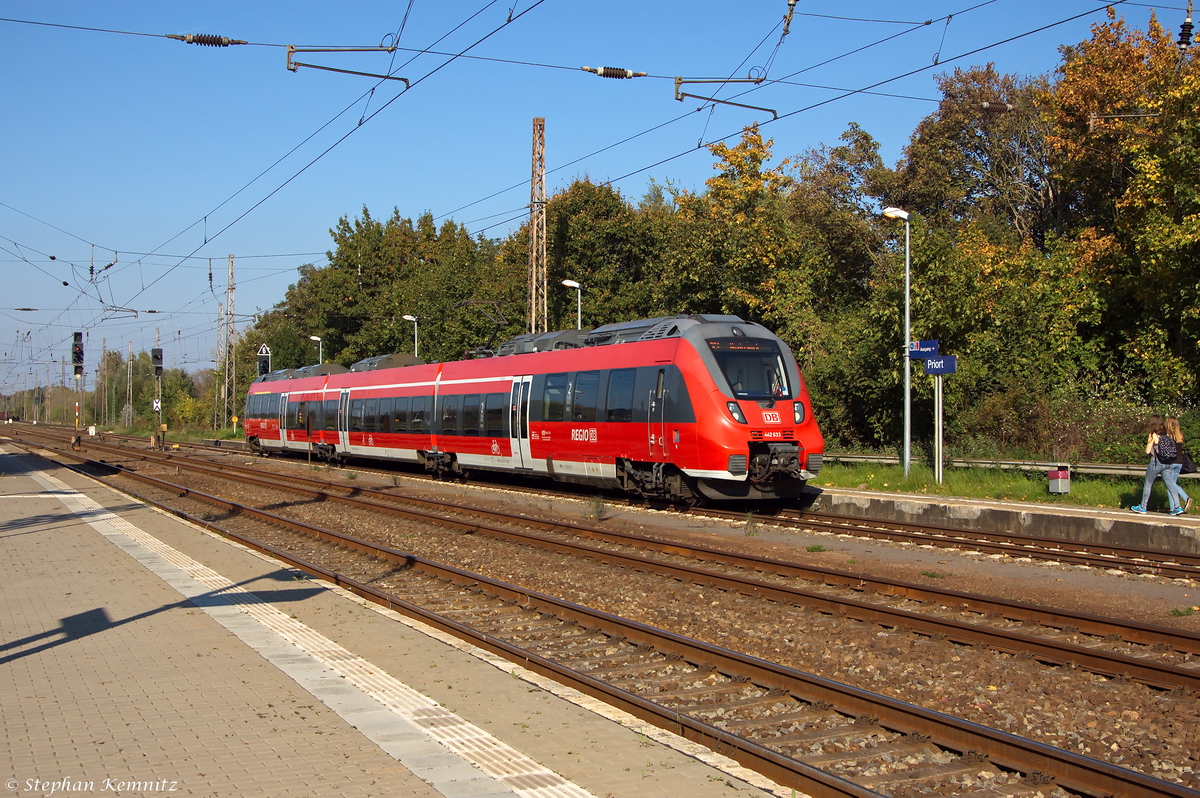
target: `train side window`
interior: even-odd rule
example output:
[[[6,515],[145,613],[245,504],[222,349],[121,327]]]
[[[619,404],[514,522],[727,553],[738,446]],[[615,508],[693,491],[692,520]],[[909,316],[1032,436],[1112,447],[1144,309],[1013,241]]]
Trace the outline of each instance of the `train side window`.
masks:
[[[299,429],[299,423],[298,419],[300,403],[294,400],[288,402],[287,405],[285,420],[285,425],[287,429]]]
[[[636,376],[633,400],[632,420],[637,423],[645,423],[650,417],[650,406],[653,401],[656,406],[655,420],[662,418],[657,414],[662,407],[659,397],[663,377],[662,369],[654,367],[638,367]]]
[[[574,421],[587,422],[592,422],[596,420],[597,399],[600,380],[600,372],[596,371],[578,373],[576,377],[572,407],[572,417]]]
[[[410,429],[412,433],[429,434],[429,408],[431,397],[427,396],[413,397],[410,418]]]
[[[324,422],[323,429],[331,431],[337,431],[338,427],[338,411],[339,399],[325,399],[323,403],[324,407]]]
[[[463,434],[469,436],[478,436],[480,433],[481,419],[481,410],[480,395],[466,395],[463,399],[462,422]]]
[[[542,420],[549,421],[563,421],[568,381],[568,375],[564,373],[546,375],[542,407]]]
[[[609,377],[606,404],[606,420],[610,422],[626,422],[632,420],[633,397],[636,373],[636,369],[620,369],[611,371]]]
[[[248,419],[258,419],[260,416],[260,408],[262,403],[263,395],[259,395],[255,394],[250,396],[247,402],[244,417]]]
[[[362,399],[352,399],[350,405],[349,432],[363,432],[363,421],[362,421],[364,402]]]
[[[379,399],[377,431],[389,433],[393,431],[392,426],[392,414],[394,403],[394,399],[390,397]]]
[[[442,414],[440,434],[447,435],[459,435],[459,418],[462,396],[443,396],[442,403]]]
[[[362,417],[363,432],[376,432],[376,416],[378,405],[378,400],[373,398],[365,399]]]
[[[694,423],[696,419],[695,414],[684,378],[678,367],[673,365],[668,368],[666,387],[666,421],[673,423]]]
[[[505,418],[508,407],[508,395],[496,393],[486,395],[485,426],[487,437],[507,437],[505,429]]]
[[[409,428],[409,413],[411,402],[411,397],[396,397],[394,405],[392,427],[393,432],[408,432]]]

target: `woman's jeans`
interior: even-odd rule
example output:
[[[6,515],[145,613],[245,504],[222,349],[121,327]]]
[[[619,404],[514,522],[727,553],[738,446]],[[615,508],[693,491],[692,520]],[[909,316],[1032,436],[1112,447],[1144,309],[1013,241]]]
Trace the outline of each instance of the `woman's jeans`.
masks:
[[[1186,503],[1189,498],[1188,494],[1179,486],[1178,481],[1181,473],[1182,464],[1177,463],[1166,466],[1162,472],[1162,476],[1172,503],[1172,509]]]
[[[1141,504],[1143,508],[1147,508],[1155,478],[1162,473],[1165,484],[1167,480],[1167,471],[1176,467],[1174,465],[1161,463],[1156,457],[1152,456],[1150,462],[1147,467]],[[1167,482],[1167,491],[1172,511],[1179,506],[1175,491],[1180,489],[1176,486],[1172,491],[1172,484]],[[1175,470],[1174,476],[1178,476],[1179,470]]]

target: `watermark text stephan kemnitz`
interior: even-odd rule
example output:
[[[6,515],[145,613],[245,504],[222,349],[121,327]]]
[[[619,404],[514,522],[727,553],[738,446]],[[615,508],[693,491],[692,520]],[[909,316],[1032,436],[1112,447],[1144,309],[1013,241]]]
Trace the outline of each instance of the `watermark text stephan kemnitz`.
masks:
[[[119,792],[132,792],[145,793],[177,791],[179,782],[167,779],[160,779],[147,781],[106,778],[99,781],[93,780],[64,778],[49,780],[37,778],[27,778],[23,782],[16,779],[9,779],[6,783],[6,788],[10,791],[22,790],[28,793],[35,793],[47,796],[72,793]]]

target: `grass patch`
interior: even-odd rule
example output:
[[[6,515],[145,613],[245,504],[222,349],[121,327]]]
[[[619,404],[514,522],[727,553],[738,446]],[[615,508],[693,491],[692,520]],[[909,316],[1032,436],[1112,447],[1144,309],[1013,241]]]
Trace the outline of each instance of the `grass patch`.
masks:
[[[585,520],[594,521],[600,521],[604,519],[607,511],[605,504],[601,496],[594,496],[589,499],[585,505],[582,515]]]
[[[1169,614],[1176,617],[1185,617],[1194,615],[1198,611],[1200,611],[1200,607],[1194,607],[1176,608],[1172,609]]]
[[[901,467],[877,464],[854,465],[833,463],[825,466],[816,479],[809,481],[811,486],[985,499],[1024,501],[1125,510],[1141,501],[1143,476],[1113,476],[1073,474],[1070,494],[1050,494],[1046,472],[979,467],[963,468],[946,465],[941,486],[935,482],[932,468],[922,463],[914,462],[906,478]],[[1151,511],[1167,510],[1170,505],[1161,479],[1156,481],[1149,504]],[[1184,490],[1199,497],[1197,482],[1186,479],[1180,481]]]
[[[939,579],[945,578],[946,575],[936,571],[921,571],[922,575],[932,578]]]
[[[806,546],[806,551],[811,552],[823,552],[827,550],[823,545],[818,544],[814,545]]]
[[[757,522],[752,511],[746,513],[744,532],[745,536],[752,537],[757,536],[758,532],[758,527]]]

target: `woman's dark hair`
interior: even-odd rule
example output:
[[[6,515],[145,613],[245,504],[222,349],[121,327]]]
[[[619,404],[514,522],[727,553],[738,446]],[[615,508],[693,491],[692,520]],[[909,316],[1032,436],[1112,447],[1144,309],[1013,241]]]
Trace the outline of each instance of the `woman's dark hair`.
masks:
[[[1166,434],[1166,429],[1163,415],[1155,414],[1149,418],[1149,433],[1161,435]]]

